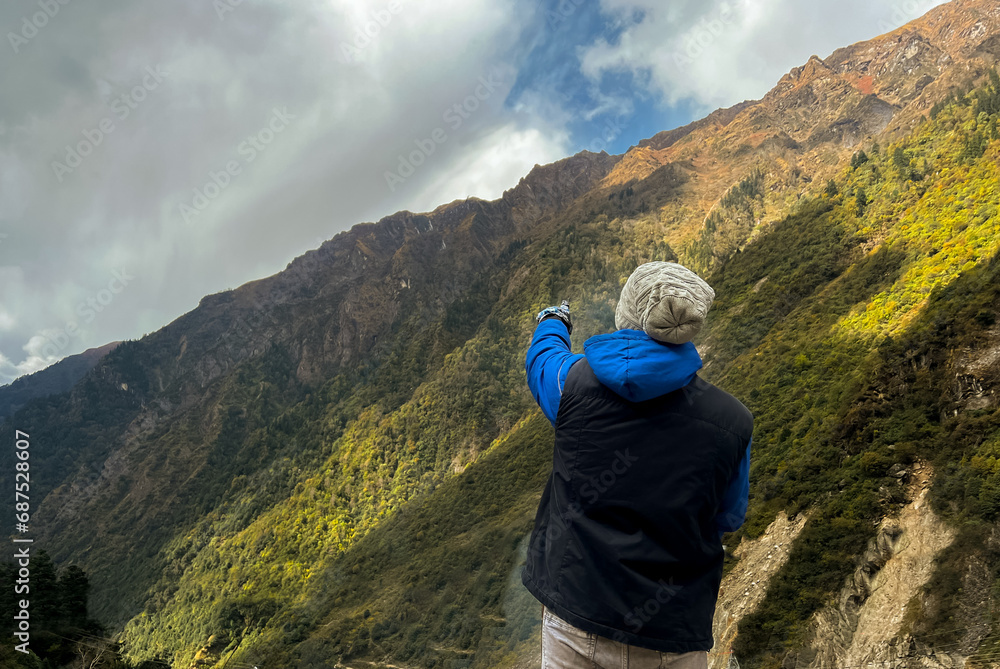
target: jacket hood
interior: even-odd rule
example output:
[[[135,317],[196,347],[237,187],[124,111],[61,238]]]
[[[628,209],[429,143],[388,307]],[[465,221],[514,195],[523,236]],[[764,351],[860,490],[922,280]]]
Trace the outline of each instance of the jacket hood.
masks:
[[[695,346],[690,342],[678,345],[662,343],[650,338],[644,331],[624,329],[614,333],[595,336],[587,340],[584,345],[585,356],[599,381],[625,399],[634,402],[645,401],[668,393],[683,387],[693,381],[696,373],[703,365]]]

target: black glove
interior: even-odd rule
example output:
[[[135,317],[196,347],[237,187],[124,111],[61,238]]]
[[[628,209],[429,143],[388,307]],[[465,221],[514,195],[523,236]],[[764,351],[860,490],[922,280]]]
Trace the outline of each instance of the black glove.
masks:
[[[562,304],[558,307],[554,306],[543,309],[536,317],[536,322],[539,323],[547,318],[556,317],[563,321],[567,327],[569,333],[572,334],[572,325],[568,300],[563,300]]]

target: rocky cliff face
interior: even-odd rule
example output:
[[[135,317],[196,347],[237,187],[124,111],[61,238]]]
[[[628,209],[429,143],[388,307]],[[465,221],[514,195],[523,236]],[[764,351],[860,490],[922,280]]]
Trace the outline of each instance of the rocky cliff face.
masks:
[[[467,286],[470,276],[491,264],[496,255],[514,239],[530,234],[531,228],[593,188],[621,158],[585,152],[546,166],[538,166],[497,201],[489,202],[474,198],[441,206],[426,215],[400,211],[376,223],[360,224],[290,262],[285,271],[227,292],[204,297],[197,309],[154,334],[156,338],[180,342],[170,347],[178,351],[176,369],[162,369],[163,379],[187,377],[187,364],[194,364],[193,383],[201,388],[232,367],[275,344],[287,346],[297,362],[297,378],[307,384],[326,378],[340,367],[384,348],[384,335],[403,312],[405,303],[419,302],[432,311],[448,304]],[[319,329],[327,334],[321,341],[306,340],[301,334]],[[180,363],[184,356],[192,363]]]
[[[804,514],[792,519],[781,513],[770,525],[762,536],[755,539],[744,539],[732,551],[739,561],[736,566],[723,578],[713,624],[713,636],[716,643],[709,656],[710,669],[725,669],[733,665],[732,644],[737,634],[740,620],[755,610],[763,599],[771,579],[785,565],[792,545],[807,522],[808,516]]]
[[[900,486],[909,477],[908,495],[913,500],[900,509],[898,516],[883,519],[876,535],[861,558],[860,565],[840,592],[836,603],[818,612],[812,620],[812,640],[805,648],[788,658],[789,666],[822,669],[847,666],[866,666],[871,663],[889,667],[954,667],[964,663],[963,653],[956,648],[954,653],[936,652],[917,642],[910,636],[913,612],[908,610],[914,599],[925,597],[923,589],[934,571],[936,557],[954,540],[956,532],[931,510],[927,499],[933,473],[928,466],[917,464],[912,471],[900,470],[896,472]]]
[[[929,594],[924,590],[934,571],[937,557],[955,540],[956,530],[931,511],[928,498],[934,472],[923,462],[910,468],[893,470],[899,486],[905,486],[910,501],[902,505],[897,515],[884,518],[855,570],[832,603],[812,616],[808,643],[798,651],[788,653],[782,664],[784,669],[829,669],[876,666],[898,669],[943,669],[964,666],[988,633],[989,625],[981,617],[991,606],[987,565],[971,564],[965,577],[970,615],[962,641],[942,649],[931,648],[912,635],[916,610],[925,606]],[[710,666],[717,669],[735,666],[731,648],[740,620],[757,608],[772,580],[787,560],[789,550],[808,519],[804,516],[791,520],[781,514],[758,539],[744,540],[733,550],[740,562],[724,577],[714,623],[716,646],[710,654]]]

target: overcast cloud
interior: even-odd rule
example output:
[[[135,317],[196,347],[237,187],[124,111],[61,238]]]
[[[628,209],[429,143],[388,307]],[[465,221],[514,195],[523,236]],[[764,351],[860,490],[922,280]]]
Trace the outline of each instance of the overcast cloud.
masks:
[[[352,225],[405,209],[422,212],[467,195],[494,199],[532,168],[585,149],[620,153],[644,137],[688,122],[717,107],[761,96],[791,67],[904,23],[939,3],[929,0],[880,4],[851,0],[837,4],[772,0],[725,2],[630,0],[370,0],[171,0],[30,0],[11,0],[0,6],[0,295],[0,385],[84,349],[154,331],[195,306],[202,296],[280,271],[291,259]]]

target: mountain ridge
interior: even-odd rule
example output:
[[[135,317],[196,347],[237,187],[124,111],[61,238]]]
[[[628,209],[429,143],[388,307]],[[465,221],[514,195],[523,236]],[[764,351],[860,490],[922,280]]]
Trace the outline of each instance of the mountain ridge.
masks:
[[[78,354],[69,355],[41,370],[16,378],[10,383],[0,387],[0,420],[4,419],[30,399],[68,391],[84,375],[97,364],[100,359],[118,345],[121,341],[113,341],[101,346],[89,348]]]

